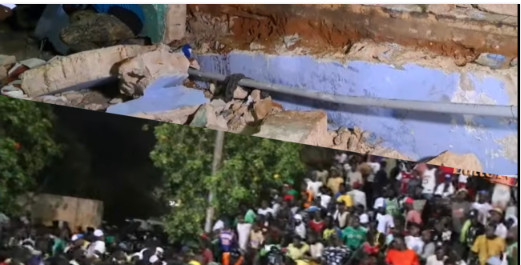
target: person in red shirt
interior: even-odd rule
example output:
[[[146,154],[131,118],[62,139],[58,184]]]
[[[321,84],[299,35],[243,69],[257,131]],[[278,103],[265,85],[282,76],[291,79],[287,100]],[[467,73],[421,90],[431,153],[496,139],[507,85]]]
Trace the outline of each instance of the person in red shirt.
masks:
[[[414,251],[406,248],[405,243],[403,237],[396,237],[393,241],[391,249],[387,253],[385,260],[387,265],[420,265],[418,256]]]
[[[323,230],[325,229],[326,225],[323,219],[322,218],[321,213],[320,211],[316,211],[312,220],[309,221],[309,227],[315,232],[320,235],[322,235]]]

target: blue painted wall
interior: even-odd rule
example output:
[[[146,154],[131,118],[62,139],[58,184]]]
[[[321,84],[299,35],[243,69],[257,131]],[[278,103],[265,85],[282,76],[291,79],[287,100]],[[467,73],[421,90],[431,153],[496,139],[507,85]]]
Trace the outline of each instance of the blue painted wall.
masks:
[[[360,61],[352,61],[346,64],[335,62],[320,62],[312,57],[302,56],[268,56],[260,54],[233,52],[228,55],[203,55],[197,58],[203,71],[225,74],[234,73],[242,73],[257,80],[280,84],[305,89],[323,91],[324,93],[397,99],[436,101],[451,101],[455,94],[461,92],[460,85],[462,78],[466,80],[466,86],[474,91],[466,94],[469,103],[478,102],[480,97],[485,96],[493,103],[500,105],[509,105],[509,99],[504,82],[491,76],[479,77],[470,72],[463,76],[460,72],[447,73],[441,70],[410,64],[398,68],[385,64],[377,64]],[[313,102],[308,100],[280,95],[271,95],[288,109],[305,110],[320,108],[327,110],[330,123],[333,128],[341,126],[352,127],[356,126],[373,133],[375,137],[384,139],[384,146],[394,149],[414,159],[435,155],[447,150],[457,153],[475,153],[480,160],[485,172],[500,174],[518,174],[517,161],[512,161],[500,155],[502,146],[495,141],[508,136],[517,135],[517,122],[501,119],[482,117],[470,117],[478,129],[474,130],[464,126],[465,122],[463,116],[420,113],[411,113],[387,109],[338,106]]]

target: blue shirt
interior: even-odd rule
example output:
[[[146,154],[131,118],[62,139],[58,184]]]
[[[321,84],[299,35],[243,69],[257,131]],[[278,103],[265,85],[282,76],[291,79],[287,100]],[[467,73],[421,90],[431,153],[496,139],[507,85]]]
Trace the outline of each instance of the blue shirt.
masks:
[[[116,6],[126,9],[136,14],[143,24],[145,20],[144,12],[140,4],[93,4],[92,7],[99,13],[108,13],[111,7]]]

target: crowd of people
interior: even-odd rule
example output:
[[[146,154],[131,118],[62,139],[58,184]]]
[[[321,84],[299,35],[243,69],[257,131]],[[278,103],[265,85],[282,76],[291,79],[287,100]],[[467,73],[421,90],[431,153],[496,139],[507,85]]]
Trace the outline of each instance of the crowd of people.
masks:
[[[261,198],[259,205],[242,205],[240,215],[216,218],[212,231],[201,236],[196,246],[171,247],[163,231],[139,232],[135,229],[110,227],[73,231],[66,225],[56,225],[52,228],[36,226],[27,218],[0,221],[0,265],[108,265],[112,264],[139,265],[206,265],[211,264],[234,265],[375,265],[379,264],[392,265],[518,265],[518,249],[517,188],[490,183],[480,178],[453,174],[452,169],[431,166],[421,163],[414,164],[389,160],[338,153],[332,167],[325,170],[311,170],[300,184],[288,180],[280,190],[272,190],[270,198]]]
[[[491,183],[481,178],[455,174],[452,168],[430,166],[423,163],[411,164],[403,162],[388,166],[386,159],[339,153],[334,164],[329,170],[313,170],[302,184],[286,183],[280,191],[275,191],[270,199],[262,201],[259,207],[243,207],[241,215],[233,218],[224,217],[217,221],[209,238],[213,243],[212,256],[204,255],[203,262],[216,261],[229,265],[222,257],[231,255],[248,264],[344,265],[349,264],[430,265],[455,264],[486,265],[518,265],[518,248],[517,189],[508,186]]]

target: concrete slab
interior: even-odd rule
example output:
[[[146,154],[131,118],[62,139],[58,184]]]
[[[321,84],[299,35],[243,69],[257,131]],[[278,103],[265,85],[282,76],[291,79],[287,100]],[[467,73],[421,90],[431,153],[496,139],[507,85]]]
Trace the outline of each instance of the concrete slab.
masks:
[[[201,91],[186,87],[182,85],[183,80],[188,76],[184,75],[178,75],[176,76],[162,77],[149,86],[145,91],[145,95],[135,100],[134,100],[114,105],[108,108],[106,112],[108,113],[124,115],[134,115],[140,113],[146,113],[172,110],[187,106],[201,105],[209,101],[204,96],[203,92]]]

